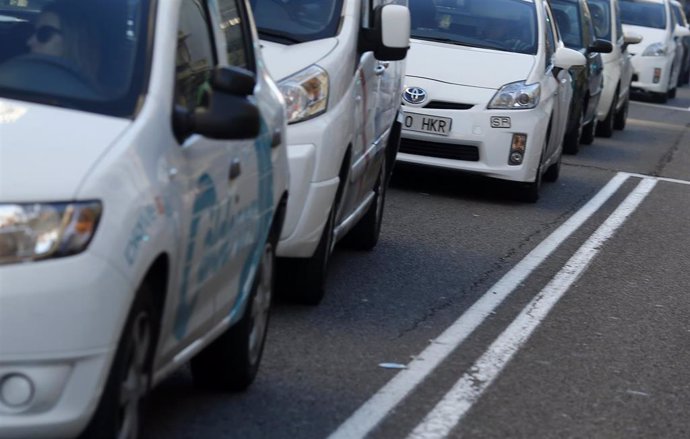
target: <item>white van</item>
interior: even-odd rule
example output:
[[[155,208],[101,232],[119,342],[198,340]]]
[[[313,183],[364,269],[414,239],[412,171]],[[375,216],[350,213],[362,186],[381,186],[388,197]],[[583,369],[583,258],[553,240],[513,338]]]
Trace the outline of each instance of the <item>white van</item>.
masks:
[[[674,18],[669,0],[620,0],[623,28],[625,32],[633,32],[641,35],[644,39],[644,43],[631,47],[633,70],[632,89],[650,94],[661,102],[665,102],[669,98],[675,97],[682,65],[681,51],[678,47],[683,37],[690,36],[690,30],[679,25]]]
[[[286,222],[278,247],[280,269],[279,284],[285,295],[298,302],[316,304],[323,298],[329,257],[336,242],[346,236],[354,247],[370,249],[376,245],[381,225],[387,182],[398,147],[401,126],[399,109],[405,56],[409,45],[409,13],[403,0],[251,0],[267,66],[286,99],[288,124],[288,153],[291,178]]]
[[[261,358],[271,300],[274,255],[286,203],[288,166],[284,138],[285,121],[282,97],[264,68],[256,36],[245,0],[35,0],[0,6],[0,32],[5,36],[0,51],[0,438],[41,437],[131,438],[136,436],[140,398],[152,387],[190,359],[195,381],[200,385],[226,390],[243,390],[253,381]]]

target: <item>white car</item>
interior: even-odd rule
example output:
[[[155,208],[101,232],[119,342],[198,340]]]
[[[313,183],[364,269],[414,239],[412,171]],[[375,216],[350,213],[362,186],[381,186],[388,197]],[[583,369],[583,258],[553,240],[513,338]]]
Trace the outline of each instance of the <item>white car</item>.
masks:
[[[622,19],[624,32],[633,32],[641,35],[644,39],[644,44],[633,46],[629,49],[633,56],[632,62],[634,70],[632,84],[633,90],[650,94],[663,103],[669,98],[675,97],[682,61],[679,55],[679,39],[690,35],[690,30],[677,24],[672,14],[669,0],[620,0]]]
[[[525,199],[533,202],[537,200],[542,179],[556,180],[559,174],[564,134],[572,92],[569,67],[585,65],[585,57],[579,52],[565,48],[558,34],[550,7],[544,0],[467,0],[460,2],[441,0],[409,0],[412,19],[412,45],[407,61],[407,73],[403,95],[405,119],[398,161],[460,170],[519,183]]]
[[[400,122],[399,109],[405,56],[409,47],[409,11],[401,0],[251,0],[268,69],[277,81],[286,101],[288,122],[288,153],[291,177],[286,221],[278,247],[279,265],[279,285],[282,295],[300,303],[317,304],[323,299],[329,258],[336,242],[346,237],[355,248],[371,249],[376,245],[381,227],[387,182],[399,143]]]
[[[632,69],[631,56],[627,49],[631,44],[639,44],[642,40],[641,36],[633,33],[627,34],[623,32],[619,2],[618,0],[587,0],[591,15],[595,33],[597,38],[610,41],[613,46],[612,52],[601,54],[604,64],[604,75],[603,90],[597,108],[597,134],[604,137],[610,137],[615,129],[621,130],[625,128],[628,113],[632,75]]]
[[[262,354],[271,302],[274,255],[285,210],[288,179],[283,98],[263,67],[258,41],[245,0],[117,0],[84,3],[41,1],[0,6],[4,39],[0,52],[0,377],[0,437],[63,438],[131,438],[137,435],[140,399],[153,386],[190,360],[196,384],[224,390],[243,390],[254,380]],[[32,53],[24,53],[27,36]]]

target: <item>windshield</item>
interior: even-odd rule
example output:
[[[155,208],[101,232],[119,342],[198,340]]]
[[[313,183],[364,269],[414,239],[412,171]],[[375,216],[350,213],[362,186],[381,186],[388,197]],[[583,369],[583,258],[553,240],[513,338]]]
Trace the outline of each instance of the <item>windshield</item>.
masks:
[[[611,21],[612,23],[611,17],[610,0],[588,0],[588,5],[591,15],[596,37],[602,39],[610,41],[612,36]]]
[[[621,10],[621,17],[624,24],[662,29],[666,29],[666,12],[664,4],[642,0],[623,0],[620,2]]]
[[[556,21],[562,39],[566,47],[577,50],[583,48],[583,41],[582,36],[580,15],[579,11],[578,4],[574,2],[558,0],[552,0],[552,7],[553,15]]]
[[[677,5],[672,3],[671,6],[674,14],[675,20],[678,24],[684,27],[688,26],[687,25],[687,21],[681,8]]]
[[[148,0],[0,0],[0,96],[122,117],[133,115],[145,84],[147,29],[148,19]]]
[[[534,3],[520,0],[409,0],[412,23],[411,36],[417,39],[443,42],[465,46],[536,55],[538,46],[536,11]]]
[[[292,44],[332,37],[336,35],[340,24],[343,0],[250,0],[259,34],[264,39],[284,44]]]

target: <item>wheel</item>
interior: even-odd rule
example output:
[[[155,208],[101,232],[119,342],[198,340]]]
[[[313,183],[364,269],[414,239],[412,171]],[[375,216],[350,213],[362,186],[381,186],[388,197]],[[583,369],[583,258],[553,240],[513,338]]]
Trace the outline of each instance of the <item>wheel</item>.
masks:
[[[315,252],[310,258],[284,258],[279,260],[278,269],[278,284],[280,288],[279,292],[281,296],[293,302],[308,305],[318,305],[325,295],[325,287],[328,264],[334,245],[334,227],[336,206],[334,204],[331,209]]]
[[[581,136],[580,143],[585,145],[589,145],[593,143],[595,135],[595,130],[598,124],[597,123],[596,114],[593,119],[583,127]]]
[[[97,437],[107,439],[135,439],[138,435],[142,399],[150,387],[151,363],[155,337],[152,296],[148,288],[144,284],[138,291],[120,339],[113,363],[98,406],[94,415],[80,438],[85,439]]]
[[[242,391],[247,389],[256,377],[264,348],[273,293],[275,256],[274,247],[271,242],[267,242],[264,247],[261,261],[257,271],[243,317],[235,324],[191,360],[191,370],[195,385],[208,389],[224,391]]]
[[[675,99],[677,94],[677,87],[674,87],[668,91],[668,98],[671,99]]]
[[[386,182],[386,173],[387,165],[385,155],[382,161],[381,169],[374,188],[374,199],[367,212],[353,229],[348,234],[344,241],[347,246],[361,250],[370,250],[375,247],[379,239],[383,216],[386,192],[387,187]]]
[[[606,118],[598,124],[596,132],[597,136],[608,138],[613,135],[615,118],[616,118],[616,111],[618,100],[618,89],[616,89],[614,96],[612,100],[611,106],[608,111]]]
[[[624,130],[627,122],[627,118],[629,109],[630,98],[627,96],[623,105],[616,113],[614,121],[614,129],[619,130]]]
[[[652,93],[652,98],[658,103],[664,104],[667,103],[668,99],[668,93]]]
[[[545,172],[543,176],[543,180],[549,182],[553,182],[557,181],[560,175],[561,164],[562,160],[562,155],[560,155],[557,161],[551,165],[549,167]]]
[[[583,121],[584,114],[580,110],[578,119],[575,126],[571,127],[565,134],[563,144],[563,152],[574,155],[579,152],[579,148],[580,140],[582,135]]]

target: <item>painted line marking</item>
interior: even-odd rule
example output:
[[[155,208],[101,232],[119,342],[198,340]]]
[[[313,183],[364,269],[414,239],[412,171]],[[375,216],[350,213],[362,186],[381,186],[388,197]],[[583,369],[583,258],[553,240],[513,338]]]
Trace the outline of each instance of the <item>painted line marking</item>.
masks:
[[[520,314],[479,359],[461,378],[407,438],[410,439],[434,439],[447,437],[507,365],[511,359],[527,341],[533,332],[546,317],[559,300],[584,273],[605,244],[635,211],[658,182],[651,179],[644,179],[638,185],[615,211],[579,249],[561,270],[523,310]]]
[[[517,287],[525,279],[569,237],[597,211],[623,184],[630,176],[619,172],[595,196],[543,241],[539,244],[523,259],[497,282],[446,330],[408,364],[408,368],[399,372],[358,409],[330,435],[328,439],[354,439],[363,438],[369,433],[401,402],[495,310]]]
[[[690,181],[683,180],[663,177],[652,176],[643,174],[631,173],[626,173],[622,172],[622,173],[631,177],[635,177],[645,179],[650,179],[663,182],[667,182],[672,183],[684,185],[690,185]]]
[[[674,107],[676,106],[668,105],[656,104],[644,102],[636,101],[631,101],[631,103],[646,106],[663,109],[669,110],[684,111],[690,111],[690,108]]]
[[[640,119],[628,118],[627,121],[628,123],[643,127],[647,127],[661,129],[679,131],[683,131],[687,128],[685,125],[671,124],[673,123],[658,122]]]

